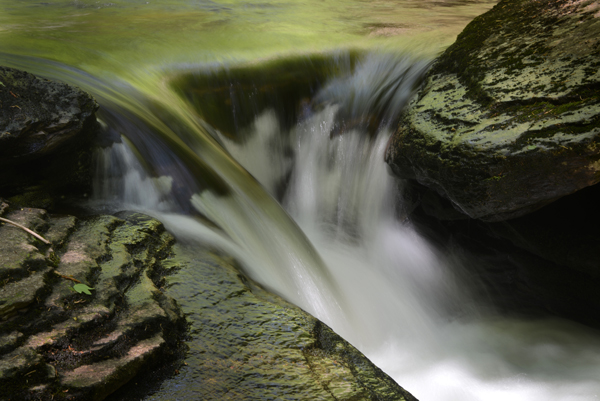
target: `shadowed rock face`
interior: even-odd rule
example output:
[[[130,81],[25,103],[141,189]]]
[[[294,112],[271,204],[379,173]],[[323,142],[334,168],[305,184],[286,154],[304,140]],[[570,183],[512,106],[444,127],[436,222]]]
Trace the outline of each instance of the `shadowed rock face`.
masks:
[[[95,115],[98,105],[90,95],[78,89],[65,84],[42,79],[26,72],[6,67],[0,67],[0,188],[4,196],[8,196],[29,191],[29,187],[44,186],[55,191],[71,186],[85,187],[89,182],[90,142],[97,125]]]
[[[65,84],[37,78],[33,75],[26,72],[6,67],[0,67],[0,135],[0,164],[11,164],[19,160],[29,160],[49,154],[81,132],[84,126],[95,120],[94,114],[98,107],[94,99],[88,94],[78,89]]]
[[[451,200],[455,207],[468,216],[486,221],[499,221],[524,215],[557,199],[600,181],[600,7],[597,2],[561,0],[557,1],[503,0],[490,11],[477,18],[465,28],[456,41],[435,63],[418,95],[412,101],[388,147],[385,159],[398,176],[417,180]]]

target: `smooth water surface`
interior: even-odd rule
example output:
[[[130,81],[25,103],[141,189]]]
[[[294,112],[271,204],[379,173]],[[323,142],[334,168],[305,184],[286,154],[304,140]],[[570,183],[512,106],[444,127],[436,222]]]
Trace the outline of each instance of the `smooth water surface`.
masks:
[[[401,1],[321,0],[294,1],[290,0],[247,1],[229,0],[49,0],[45,1],[17,0],[0,0],[0,51],[56,60],[101,76],[112,73],[134,80],[141,70],[168,68],[175,64],[189,64],[247,60],[352,47],[370,48],[374,46],[387,48],[410,47],[416,51],[435,54],[450,44],[469,21],[495,4],[493,0],[472,1],[456,0],[405,0]]]

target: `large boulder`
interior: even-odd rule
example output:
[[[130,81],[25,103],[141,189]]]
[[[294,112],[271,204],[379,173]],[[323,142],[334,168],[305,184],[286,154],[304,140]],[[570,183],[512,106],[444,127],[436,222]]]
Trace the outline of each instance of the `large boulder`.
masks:
[[[92,97],[79,89],[66,84],[43,79],[23,71],[0,66],[0,190],[4,196],[27,192],[32,187],[43,187],[47,191],[55,193],[75,187],[84,187],[89,184],[90,143],[97,124],[95,115],[98,105]]]
[[[455,208],[468,216],[486,221],[499,221],[524,215],[557,199],[600,181],[600,5],[594,1],[570,1],[502,0],[490,11],[472,21],[458,37],[456,42],[436,60],[417,96],[412,100],[386,152],[386,159],[397,176],[413,179],[451,200]]]

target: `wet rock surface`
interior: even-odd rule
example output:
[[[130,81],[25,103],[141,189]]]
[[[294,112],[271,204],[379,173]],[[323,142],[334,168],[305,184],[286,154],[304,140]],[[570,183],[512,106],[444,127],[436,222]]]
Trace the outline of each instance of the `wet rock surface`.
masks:
[[[562,0],[550,2],[526,0],[503,0],[491,10],[471,22],[447,51],[437,59],[418,94],[411,102],[387,150],[386,159],[397,176],[416,180],[451,200],[455,208],[468,216],[486,221],[499,221],[524,215],[569,194],[600,181],[600,7],[597,2]]]
[[[5,224],[0,227],[0,376],[1,400],[56,399],[101,400],[116,390],[143,369],[171,360],[181,350],[180,337],[185,330],[185,320],[175,302],[159,290],[161,263],[168,255],[174,241],[158,221],[139,214],[129,214],[121,217],[99,216],[85,221],[69,216],[51,217],[42,209],[18,209],[7,212],[4,217],[43,234],[52,244],[47,245],[19,228]],[[78,293],[75,286],[82,283],[88,285],[90,294]]]
[[[89,185],[90,143],[97,128],[95,113],[99,106],[90,95],[69,85],[40,78],[23,71],[0,66],[0,167],[0,186],[3,196],[11,196],[18,193],[37,193],[37,198],[44,197],[43,192],[53,192]],[[33,202],[24,202],[31,206]]]
[[[177,299],[188,319],[192,336],[188,342],[189,350],[179,375],[167,380],[154,395],[148,396],[148,400],[200,399],[205,400],[400,400],[411,401],[415,399],[372,363],[361,353],[324,324],[299,308],[264,290],[241,274],[234,261],[206,251],[176,244],[171,262],[176,266],[184,265],[176,274],[166,275],[167,293]],[[123,400],[135,400],[139,391],[135,388],[123,395]]]
[[[81,220],[71,216],[50,216],[44,209],[4,209],[3,216],[38,232],[52,243],[47,245],[19,228],[8,225],[0,226],[0,370],[1,400],[97,400],[182,399],[227,400],[283,399],[294,400],[416,400],[361,353],[321,322],[297,307],[266,291],[240,273],[233,259],[216,255],[208,250],[177,244],[158,221],[142,214],[125,212],[113,216],[103,215]],[[88,285],[90,294],[78,293],[74,287],[80,283]],[[188,327],[190,335],[184,346],[182,340]],[[166,373],[178,373],[159,384]]]

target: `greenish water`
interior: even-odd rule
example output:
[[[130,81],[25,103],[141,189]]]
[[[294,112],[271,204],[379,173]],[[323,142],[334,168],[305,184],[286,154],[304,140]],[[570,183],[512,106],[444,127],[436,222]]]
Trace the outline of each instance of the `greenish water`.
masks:
[[[99,76],[113,73],[132,81],[146,70],[172,65],[256,60],[296,53],[310,53],[350,47],[362,49],[384,48],[389,49],[408,49],[429,55],[437,53],[454,41],[455,37],[470,20],[490,8],[496,1],[430,1],[408,0],[399,1],[321,0],[304,1],[276,0],[269,1],[145,0],[50,0],[46,1],[0,0],[0,52],[40,57],[61,62]]]
[[[149,199],[164,200],[164,193],[149,197],[138,175],[125,182],[140,201],[126,206],[157,214],[177,237],[200,247],[208,244],[233,254],[255,280],[328,323],[419,399],[437,401],[546,400],[549,394],[559,394],[558,399],[587,400],[598,388],[593,383],[600,347],[573,328],[554,324],[488,320],[451,322],[436,310],[437,305],[458,302],[443,282],[445,269],[425,242],[408,227],[395,223],[394,182],[387,174],[381,155],[390,132],[383,130],[375,141],[365,141],[364,120],[388,117],[387,108],[403,103],[381,94],[386,91],[410,95],[417,79],[410,71],[424,71],[428,61],[454,41],[467,23],[493,6],[497,1],[349,0],[268,1],[148,0],[92,1],[88,0],[0,0],[0,62],[79,86],[91,92],[101,104],[100,118],[113,130],[128,137],[151,168],[153,179],[173,180],[188,191],[173,196],[215,223],[201,230],[176,210],[147,204]],[[206,279],[192,270],[171,277],[171,294],[179,300],[191,324],[190,351],[180,373],[166,380],[147,400],[193,399],[205,366],[203,356],[197,285]],[[553,355],[541,357],[526,340],[537,332],[574,334],[562,342],[550,338],[538,344],[562,349],[578,342],[591,361],[577,370],[554,370]],[[299,105],[320,95],[323,103],[304,116]],[[348,119],[348,134],[334,141],[338,117]],[[292,175],[284,198],[275,194],[280,178]],[[251,138],[243,146],[226,140],[241,134]],[[180,161],[188,182],[174,171],[175,160]],[[207,131],[206,122],[222,132],[223,139]],[[290,142],[272,147],[281,136]]]

